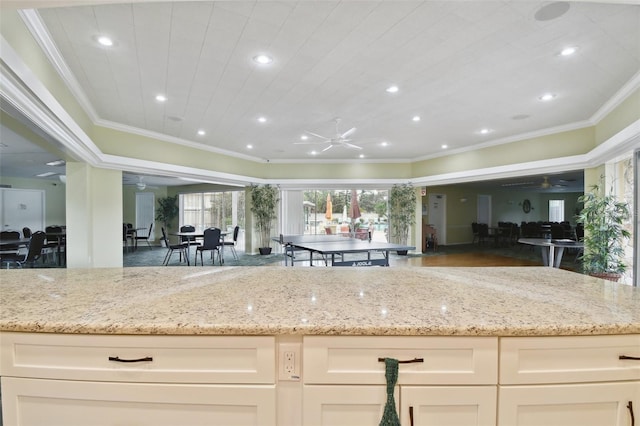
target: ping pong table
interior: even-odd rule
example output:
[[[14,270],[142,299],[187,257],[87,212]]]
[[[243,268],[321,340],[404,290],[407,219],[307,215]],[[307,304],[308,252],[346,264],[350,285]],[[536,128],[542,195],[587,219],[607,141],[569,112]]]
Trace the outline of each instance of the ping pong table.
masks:
[[[286,236],[281,236],[278,241],[282,244],[285,257],[285,265],[287,265],[287,259],[291,257],[291,265],[294,265],[296,251],[305,251],[309,252],[309,258],[310,266],[313,266],[313,254],[319,254],[322,258],[328,267],[330,258],[330,266],[389,266],[389,251],[415,250],[415,246],[410,246],[385,242],[381,242],[364,240],[337,235],[288,235]],[[367,253],[366,259],[344,260],[344,255],[350,253]],[[370,255],[374,252],[382,254],[382,258],[374,259]],[[336,262],[336,255],[340,255],[340,260]]]

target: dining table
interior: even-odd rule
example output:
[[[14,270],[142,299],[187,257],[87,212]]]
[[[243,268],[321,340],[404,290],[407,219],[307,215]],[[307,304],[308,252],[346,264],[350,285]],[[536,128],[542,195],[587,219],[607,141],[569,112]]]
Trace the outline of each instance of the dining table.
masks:
[[[542,258],[544,266],[559,268],[560,266],[563,254],[565,248],[570,248],[582,250],[584,246],[583,242],[569,239],[557,239],[535,238],[522,238],[518,239],[518,243],[541,247]]]
[[[170,233],[170,235],[177,236],[186,239],[187,245],[187,251],[186,255],[187,259],[187,264],[190,265],[189,257],[190,255],[190,246],[199,238],[204,238],[204,231],[179,231],[177,232]],[[221,230],[220,239],[221,244],[220,249],[220,255],[221,263],[224,264],[224,241],[227,234],[228,236],[228,232],[222,232]]]
[[[52,240],[56,240],[56,248],[57,262],[58,266],[62,266],[61,247],[66,245],[66,229],[61,230],[63,231],[46,232],[46,238],[48,243]]]

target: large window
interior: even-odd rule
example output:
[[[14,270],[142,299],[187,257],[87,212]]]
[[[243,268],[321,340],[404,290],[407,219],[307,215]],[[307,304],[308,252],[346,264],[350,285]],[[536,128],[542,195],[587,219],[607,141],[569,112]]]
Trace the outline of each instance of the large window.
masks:
[[[549,200],[549,222],[562,222],[565,220],[564,205],[564,200]]]
[[[180,207],[179,222],[180,226],[187,225],[192,225],[199,231],[212,227],[220,228],[224,232],[232,233],[233,229],[236,225],[240,226],[240,230],[244,230],[245,220],[245,195],[244,191],[234,191],[230,192],[219,192],[201,193],[181,194],[179,198],[180,202]]]
[[[310,190],[303,193],[305,234],[319,234],[352,232],[356,229],[366,229],[372,231],[372,238],[379,241],[387,241],[388,237],[387,232],[388,224],[387,209],[388,190]],[[352,209],[356,203],[359,210],[356,217],[352,219]]]

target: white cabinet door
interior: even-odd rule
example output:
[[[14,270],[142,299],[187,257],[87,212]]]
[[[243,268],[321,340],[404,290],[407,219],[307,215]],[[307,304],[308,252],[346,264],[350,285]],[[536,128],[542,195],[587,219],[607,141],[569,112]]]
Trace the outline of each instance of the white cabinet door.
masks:
[[[276,426],[276,394],[274,385],[236,386],[189,384],[145,384],[29,379],[2,377],[3,416],[5,424],[15,426],[84,426],[88,425],[97,426],[118,425],[161,426],[221,425],[230,426]]]
[[[635,411],[635,419],[639,417],[638,412],[640,404],[640,382],[620,382],[616,383],[581,384],[571,385],[514,386],[500,387],[500,391],[498,421],[499,426],[565,426],[569,425],[592,426],[626,426],[631,425],[631,412],[628,407],[630,400]]]
[[[496,420],[497,386],[466,387],[462,386],[433,387],[403,386],[401,392],[401,410],[400,415],[403,426],[495,426]]]
[[[314,385],[304,386],[303,395],[303,426],[343,426],[366,425],[378,425],[382,416],[386,399],[386,390],[384,386],[350,386],[346,385],[336,386],[326,386]]]

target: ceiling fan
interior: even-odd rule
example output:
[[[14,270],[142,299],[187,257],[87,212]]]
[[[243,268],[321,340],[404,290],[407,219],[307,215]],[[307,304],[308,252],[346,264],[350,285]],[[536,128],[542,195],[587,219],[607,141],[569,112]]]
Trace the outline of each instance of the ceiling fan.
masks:
[[[158,187],[149,186],[145,180],[144,181],[144,176],[137,176],[137,181],[133,180],[134,176],[125,175],[124,177],[123,175],[123,184],[126,185],[135,185],[138,190],[142,191],[146,189],[155,189]]]
[[[293,144],[324,144],[328,145],[320,152],[324,152],[336,146],[344,147],[345,148],[360,150],[364,148],[349,142],[353,139],[348,138],[357,130],[353,127],[342,134],[338,129],[341,118],[334,118],[336,132],[333,137],[327,137],[308,131],[304,132],[308,134],[321,139],[320,141],[312,141],[296,142]]]

